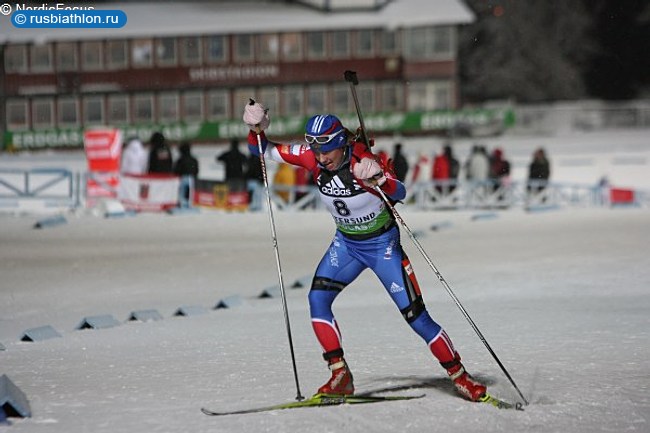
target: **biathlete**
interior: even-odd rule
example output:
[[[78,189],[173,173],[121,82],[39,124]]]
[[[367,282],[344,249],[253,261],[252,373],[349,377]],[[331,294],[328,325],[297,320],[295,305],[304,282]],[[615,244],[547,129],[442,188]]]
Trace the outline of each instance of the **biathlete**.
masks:
[[[264,132],[271,121],[263,105],[251,102],[244,109],[243,119],[250,129],[248,140],[250,153],[258,155],[258,132],[266,158],[306,168],[311,172],[323,203],[334,219],[336,230],[333,241],[317,266],[308,297],[313,330],[321,346],[331,374],[329,380],[318,389],[318,393],[346,395],[354,394],[353,376],[344,357],[341,334],[332,310],[332,304],[338,295],[368,267],[375,273],[410,327],[425,341],[433,355],[446,370],[458,392],[467,399],[477,402],[486,392],[486,387],[467,373],[447,333],[429,316],[410,262],[401,246],[399,229],[392,213],[374,187],[378,186],[393,203],[405,198],[405,186],[375,157],[363,142],[358,142],[335,115],[315,115],[308,120],[305,131],[305,144],[279,144],[268,140]]]

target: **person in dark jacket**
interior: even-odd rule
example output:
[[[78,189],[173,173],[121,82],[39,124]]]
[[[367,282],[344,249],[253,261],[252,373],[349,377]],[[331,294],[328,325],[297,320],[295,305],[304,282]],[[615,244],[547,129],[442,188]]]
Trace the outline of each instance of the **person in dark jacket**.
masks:
[[[449,162],[449,182],[450,180],[449,189],[449,193],[453,192],[457,186],[457,182],[460,170],[460,163],[455,157],[453,153],[452,148],[450,144],[445,144],[443,151],[445,156]]]
[[[493,190],[495,191],[499,188],[504,185],[504,182],[506,182],[510,175],[510,163],[504,156],[502,148],[495,148],[490,159],[490,179],[493,183]]]
[[[186,141],[181,143],[179,149],[180,155],[178,159],[174,164],[173,172],[180,177],[179,190],[179,207],[184,208],[191,207],[192,200],[191,200],[194,187],[199,171],[199,164],[197,158],[194,157],[191,152],[191,144]]]
[[[217,161],[225,164],[225,181],[229,183],[233,182],[242,181],[245,179],[245,170],[248,164],[247,157],[239,149],[239,141],[236,139],[232,139],[230,145],[230,149],[217,156]]]
[[[151,148],[149,153],[148,170],[149,173],[162,173],[171,174],[173,171],[173,165],[172,154],[170,149],[163,134],[159,132],[154,132],[150,139],[150,144]]]
[[[529,193],[538,193],[546,188],[550,175],[550,164],[546,156],[544,148],[537,148],[534,153],[532,161],[529,166],[528,184],[527,189]]]
[[[393,166],[395,174],[398,180],[404,182],[409,169],[409,164],[406,158],[402,152],[402,143],[396,143],[394,147],[394,151],[392,159],[393,161]]]
[[[247,188],[249,195],[249,211],[260,211],[262,207],[262,197],[264,181],[261,166],[260,156],[250,153],[247,163],[246,179],[247,183]]]

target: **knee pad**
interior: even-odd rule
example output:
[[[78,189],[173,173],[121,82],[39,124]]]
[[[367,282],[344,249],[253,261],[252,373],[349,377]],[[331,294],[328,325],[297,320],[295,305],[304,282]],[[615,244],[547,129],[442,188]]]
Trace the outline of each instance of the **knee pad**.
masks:
[[[404,318],[409,324],[416,320],[426,308],[423,300],[421,296],[417,296],[406,308],[400,310]]]
[[[308,296],[311,317],[331,321],[333,318],[331,307],[335,299],[341,291],[345,288],[347,284],[320,277],[315,277],[312,283],[312,286]]]

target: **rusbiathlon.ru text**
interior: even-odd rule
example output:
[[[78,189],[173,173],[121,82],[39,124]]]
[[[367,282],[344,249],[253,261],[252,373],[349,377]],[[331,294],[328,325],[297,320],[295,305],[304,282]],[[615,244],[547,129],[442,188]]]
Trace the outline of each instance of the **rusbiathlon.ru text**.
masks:
[[[64,3],[43,3],[39,5],[12,4],[6,3],[0,6],[0,13],[7,15],[11,14],[11,23],[18,28],[119,28],[124,26],[128,20],[126,14],[120,10],[99,10],[94,7],[76,4],[72,6]]]

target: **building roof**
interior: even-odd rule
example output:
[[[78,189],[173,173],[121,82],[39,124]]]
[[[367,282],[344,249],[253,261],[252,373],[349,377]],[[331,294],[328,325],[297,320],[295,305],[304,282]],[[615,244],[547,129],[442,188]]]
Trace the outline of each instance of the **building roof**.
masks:
[[[127,17],[127,24],[119,29],[26,29],[13,27],[9,16],[0,15],[0,43],[14,43],[88,39],[117,39],[137,37],[253,33],[319,30],[375,28],[397,29],[407,27],[465,24],[474,21],[474,15],[462,0],[393,0],[378,10],[360,10],[340,12],[324,12],[312,8],[281,2],[143,2],[99,2],[95,4],[97,9],[123,11]]]

